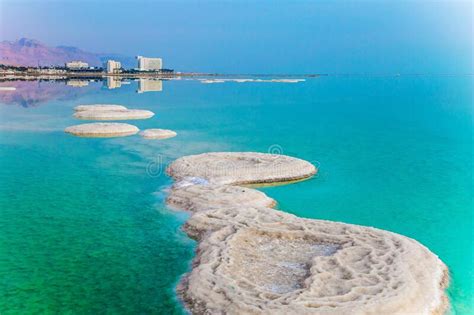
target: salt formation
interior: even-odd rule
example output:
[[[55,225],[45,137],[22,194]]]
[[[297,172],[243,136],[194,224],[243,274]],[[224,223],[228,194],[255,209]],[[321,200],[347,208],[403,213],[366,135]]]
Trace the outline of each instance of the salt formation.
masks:
[[[224,83],[225,81],[226,80],[216,79],[204,79],[199,81],[204,84],[209,84]]]
[[[139,133],[141,136],[146,139],[165,139],[174,137],[178,134],[174,131],[165,129],[147,129]]]
[[[272,207],[277,203],[271,198],[270,198],[263,193],[257,190],[243,187],[226,185],[210,184],[206,185],[189,185],[182,188],[173,188],[166,202],[173,207],[194,212],[201,210],[207,210],[211,208],[221,208],[233,206],[255,206]]]
[[[273,154],[246,152],[219,152],[215,153],[207,153],[182,157],[173,162],[168,169],[168,173],[172,176],[178,179],[190,176],[194,176],[204,178],[214,183],[239,185],[250,184],[268,183],[298,180],[310,177],[316,173],[316,168],[310,163],[306,161],[288,156]]]
[[[95,109],[93,110],[84,110],[76,111],[74,117],[85,120],[122,120],[143,119],[147,119],[155,115],[153,112],[146,110],[119,109],[113,109],[115,110],[110,109],[104,110]]]
[[[129,124],[121,123],[89,123],[87,124],[83,124],[67,127],[64,132],[68,133],[82,137],[115,137],[126,136],[136,134],[139,130],[137,127]]]
[[[127,110],[127,108],[126,107],[121,105],[105,104],[93,104],[91,105],[80,105],[75,107],[74,110],[77,111],[96,110]]]
[[[393,233],[372,228],[327,221],[303,219],[265,207],[238,207],[218,208],[195,213],[185,226],[186,232],[200,243],[191,273],[183,278],[179,288],[183,300],[192,313],[261,314],[441,314],[447,304],[444,291],[447,281],[447,267],[425,247],[413,240]]]
[[[442,314],[448,305],[444,290],[448,282],[447,267],[425,247],[414,240],[394,233],[373,228],[328,221],[304,219],[270,208],[263,193],[250,189],[230,185],[289,180],[311,176],[317,171],[310,163],[290,157],[256,153],[209,153],[181,158],[170,165],[167,173],[179,180],[172,190],[167,202],[194,213],[184,227],[187,234],[200,242],[192,271],[182,278],[178,291],[189,310],[194,314],[419,314]]]
[[[209,181],[205,179],[198,177],[185,177],[174,184],[172,188],[175,189],[177,189],[187,187],[193,185],[208,185],[209,183]]]

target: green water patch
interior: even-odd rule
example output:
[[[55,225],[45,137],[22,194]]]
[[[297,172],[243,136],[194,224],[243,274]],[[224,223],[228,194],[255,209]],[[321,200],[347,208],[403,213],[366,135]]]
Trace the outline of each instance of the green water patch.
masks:
[[[0,210],[0,310],[1,314],[104,314],[181,314],[182,310],[175,297],[174,287],[180,276],[187,270],[194,244],[178,229],[184,219],[159,208],[160,202],[153,193],[155,187],[143,168],[135,166],[135,157],[111,150],[105,150],[101,141],[89,142],[59,133],[21,133],[4,136],[0,164]],[[97,161],[104,158],[119,161],[123,168],[105,168]],[[46,143],[56,143],[52,147]]]

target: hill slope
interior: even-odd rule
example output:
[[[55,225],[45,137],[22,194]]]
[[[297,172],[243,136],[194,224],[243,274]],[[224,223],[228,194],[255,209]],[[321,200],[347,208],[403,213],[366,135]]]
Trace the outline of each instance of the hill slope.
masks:
[[[70,61],[77,60],[85,61],[91,66],[101,66],[105,60],[112,58],[122,62],[123,66],[128,67],[135,67],[135,63],[134,58],[125,56],[93,53],[84,51],[76,47],[63,46],[51,47],[33,39],[22,38],[16,41],[6,41],[0,42],[0,64],[19,66],[49,66],[54,65],[61,66]]]

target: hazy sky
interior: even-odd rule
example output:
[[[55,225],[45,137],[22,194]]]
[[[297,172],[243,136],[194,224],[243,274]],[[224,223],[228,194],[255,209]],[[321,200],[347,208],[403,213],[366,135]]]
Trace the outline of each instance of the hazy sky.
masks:
[[[0,40],[13,40],[23,37],[34,38],[51,45],[71,45],[93,52],[120,53],[133,56],[137,54],[163,57],[165,66],[184,71],[215,71],[233,73],[456,73],[473,73],[473,1],[415,1],[409,0],[389,1],[324,1],[320,0],[304,1],[183,1],[44,1],[0,0]]]

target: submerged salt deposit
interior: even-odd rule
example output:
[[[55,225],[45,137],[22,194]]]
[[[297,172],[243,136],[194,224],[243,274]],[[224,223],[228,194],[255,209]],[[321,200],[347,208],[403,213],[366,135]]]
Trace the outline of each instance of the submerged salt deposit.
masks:
[[[273,205],[263,194],[252,189],[229,185],[291,180],[298,178],[306,178],[317,172],[313,165],[305,161],[285,156],[256,153],[208,153],[178,159],[168,167],[168,173],[180,181],[172,189],[167,202],[194,213],[184,227],[187,234],[200,242],[192,271],[182,279],[178,291],[189,310],[194,314],[385,314],[442,314],[447,304],[444,288],[447,284],[447,267],[425,247],[414,240],[394,233],[373,228],[327,221],[305,219],[269,208]]]
[[[139,129],[135,126],[129,124],[121,123],[89,123],[87,124],[83,124],[67,127],[64,132],[68,133],[82,137],[116,137],[132,135],[138,133]]]
[[[143,138],[148,139],[165,139],[174,137],[178,134],[174,131],[165,129],[148,129],[141,131],[140,134]]]
[[[201,83],[206,84],[207,84],[224,83],[225,81],[226,80],[218,79],[204,79],[199,81],[201,81]]]
[[[304,79],[292,79],[288,78],[278,79],[263,79],[243,78],[233,78],[229,79],[199,79],[200,82],[204,84],[223,83],[227,82],[246,83],[296,83],[303,82],[306,80]]]

